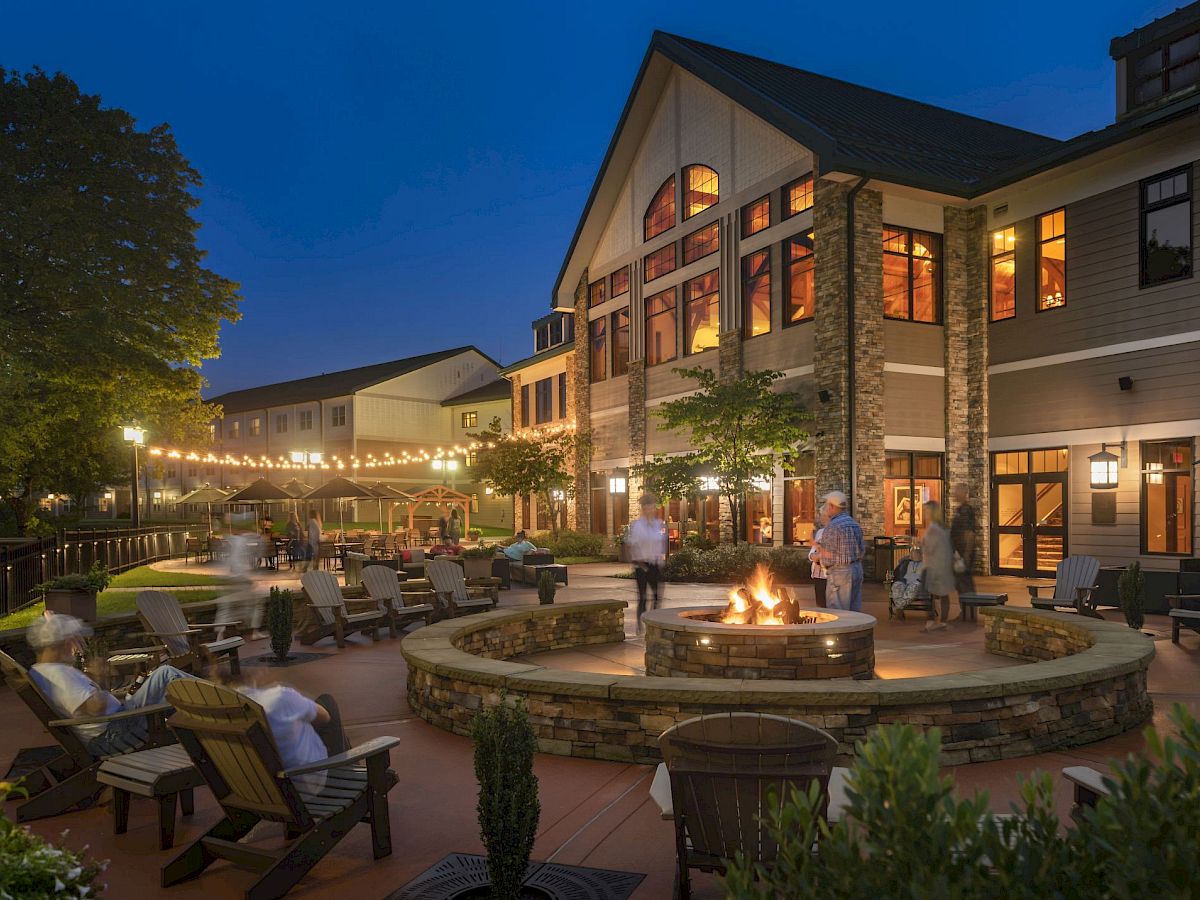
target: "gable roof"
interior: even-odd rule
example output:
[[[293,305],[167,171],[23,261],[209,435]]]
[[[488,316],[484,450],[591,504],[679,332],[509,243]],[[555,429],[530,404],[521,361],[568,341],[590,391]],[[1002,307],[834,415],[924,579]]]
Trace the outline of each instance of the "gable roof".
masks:
[[[438,362],[464,353],[475,352],[498,367],[496,362],[472,345],[455,348],[362,367],[229,392],[209,399],[208,402],[222,404],[225,413],[232,413],[318,400],[351,394],[387,380],[416,371]]]
[[[472,403],[511,399],[512,393],[512,384],[506,378],[498,377],[496,379],[481,386],[460,393],[442,401],[442,406],[451,406]]]

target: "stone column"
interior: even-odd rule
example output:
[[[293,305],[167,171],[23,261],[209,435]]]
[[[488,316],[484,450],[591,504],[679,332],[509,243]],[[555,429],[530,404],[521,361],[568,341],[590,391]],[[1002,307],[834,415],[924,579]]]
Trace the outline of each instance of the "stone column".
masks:
[[[574,297],[575,349],[572,362],[568,362],[568,396],[574,398],[574,419],[576,433],[584,437],[590,437],[590,356],[588,318],[588,270],[584,269],[577,286]],[[590,502],[590,450],[581,450],[576,453],[573,467],[574,483],[574,498],[568,505],[568,527],[580,531],[590,531],[591,525]]]
[[[988,332],[988,254],[985,207],[966,208],[945,207],[945,381],[947,516],[952,515],[952,492],[959,484],[967,487],[970,503],[976,509],[979,525],[976,550],[976,570],[981,573],[990,571],[990,487],[989,482],[987,348]]]
[[[645,369],[644,358],[630,359],[628,373],[628,406],[629,462],[631,467],[645,461],[646,455],[647,412],[646,404]],[[638,499],[642,491],[641,479],[635,479],[631,474],[628,483],[629,522],[631,522],[640,515]]]
[[[719,369],[718,375],[721,382],[726,384],[737,380],[743,372],[743,345],[740,332],[735,330],[719,335],[718,351]]]
[[[884,533],[884,480],[885,464],[884,433],[884,329],[882,271],[882,193],[864,188],[855,198],[855,244],[854,248],[855,316],[854,352],[855,364],[855,481],[853,495],[854,516],[862,526],[866,540]]]
[[[818,497],[831,490],[849,491],[849,461],[847,451],[847,377],[846,202],[847,186],[817,178],[813,205],[815,251],[814,282],[816,299],[814,317],[815,329],[814,390],[828,392],[829,400],[823,403],[817,400],[812,428],[815,453],[815,486]]]

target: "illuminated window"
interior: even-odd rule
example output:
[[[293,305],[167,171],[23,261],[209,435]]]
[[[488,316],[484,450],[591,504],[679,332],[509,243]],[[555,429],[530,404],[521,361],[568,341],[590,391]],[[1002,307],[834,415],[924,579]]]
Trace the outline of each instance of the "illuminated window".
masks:
[[[288,433],[288,416],[285,414],[278,414],[276,417],[276,433]]]
[[[1194,31],[1156,47],[1129,65],[1131,106],[1138,106],[1155,101],[1200,83],[1200,32]]]
[[[939,323],[941,314],[941,288],[940,277],[941,235],[884,225],[883,230],[883,287],[884,313],[886,317],[928,323]]]
[[[346,423],[346,405],[338,405],[331,408],[331,427],[343,427]]]
[[[615,271],[611,275],[611,283],[610,296],[614,298],[629,291],[629,267],[625,266]]]
[[[785,186],[783,190],[783,210],[782,217],[785,219],[807,210],[813,206],[814,196],[814,183],[812,174],[810,173]]]
[[[683,219],[687,219],[716,204],[719,200],[718,175],[716,171],[704,165],[689,165],[683,169]]]
[[[649,240],[671,228],[675,225],[675,175],[670,175],[658,190],[649,205],[644,217],[644,240]]]
[[[233,439],[238,439],[240,436],[240,422],[235,420],[235,421],[230,422],[228,432],[229,437]]]
[[[683,238],[683,261],[686,265],[718,251],[719,247],[719,222],[712,223],[688,235]]]
[[[1143,553],[1191,556],[1193,527],[1193,445],[1190,439],[1167,440],[1141,443],[1142,474],[1141,509]]]
[[[743,207],[741,211],[741,237],[745,238],[766,229],[770,224],[770,195],[767,195]]]
[[[991,292],[991,320],[997,321],[1015,317],[1015,226],[992,232],[990,288]]]
[[[590,364],[590,382],[595,383],[606,379],[606,319],[602,317],[589,322]]]
[[[249,436],[253,437],[257,437],[261,435],[262,422],[261,417],[254,417],[249,420],[249,429],[248,427]]]
[[[685,313],[685,336],[684,340],[685,354],[693,354],[718,346],[719,320],[719,270],[714,270],[684,283]]]
[[[461,412],[461,428],[474,428],[478,426],[478,411],[473,411],[469,412]]]
[[[674,242],[645,256],[643,263],[644,282],[649,282],[676,269],[676,246]]]
[[[672,288],[646,298],[645,303],[645,354],[646,364],[650,366],[673,360],[677,357],[676,289]]]
[[[477,453],[476,451],[467,451],[464,455],[464,467],[472,467],[476,465],[478,460]]]
[[[813,231],[806,233],[784,240],[782,247],[784,265],[786,269],[784,283],[784,326],[813,319],[815,303]]]
[[[298,429],[302,431],[312,430],[313,426],[313,415],[312,411],[300,411],[298,414]]]
[[[1065,306],[1066,301],[1065,226],[1065,209],[1060,209],[1039,217],[1038,222],[1038,312]]]
[[[629,350],[629,309],[625,308],[611,314],[612,348],[612,373],[614,377],[626,374],[628,370]]]
[[[771,288],[770,255],[769,248],[742,258],[743,335],[747,338],[767,333],[771,330]]]
[[[1145,181],[1141,185],[1141,249],[1140,284],[1146,286],[1192,276],[1192,214],[1190,172],[1190,167]]]
[[[591,307],[604,303],[606,298],[605,293],[606,284],[604,278],[590,284],[588,289],[589,305]]]

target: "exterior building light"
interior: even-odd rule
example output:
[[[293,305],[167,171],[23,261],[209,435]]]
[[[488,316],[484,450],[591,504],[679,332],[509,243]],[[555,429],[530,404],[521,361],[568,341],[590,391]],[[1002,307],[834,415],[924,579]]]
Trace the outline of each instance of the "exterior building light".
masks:
[[[611,477],[608,482],[610,494],[623,494],[627,493],[627,479],[623,477]]]
[[[1104,443],[1100,452],[1089,456],[1090,470],[1090,488],[1097,490],[1110,490],[1118,487],[1118,475],[1119,457],[1107,451],[1108,444]]]
[[[485,486],[485,495],[490,496],[494,494],[494,488],[490,486]]]
[[[440,459],[434,459],[432,462],[432,466],[434,470],[441,471],[444,466],[444,461]]]
[[[308,455],[308,460],[311,465],[321,465],[324,461],[324,452],[310,452]]]
[[[289,458],[293,464],[319,466],[324,462],[324,452],[296,451],[289,451]]]
[[[136,446],[145,446],[146,430],[135,426],[123,426],[123,440]]]
[[[699,478],[700,488],[701,492],[716,492],[720,489],[716,478],[711,476],[707,476]]]
[[[445,467],[447,470],[452,472],[457,470],[458,466],[458,462],[454,459],[446,460]]]
[[[552,498],[557,501],[565,500],[565,495],[564,491],[560,489],[556,489],[551,492]]]
[[[752,486],[759,491],[770,491],[772,484],[771,480],[763,478],[757,478],[752,480]]]

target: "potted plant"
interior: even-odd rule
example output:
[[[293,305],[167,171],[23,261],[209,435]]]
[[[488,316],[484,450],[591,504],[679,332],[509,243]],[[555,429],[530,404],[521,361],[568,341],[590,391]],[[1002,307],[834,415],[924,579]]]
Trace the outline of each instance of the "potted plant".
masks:
[[[620,532],[614,537],[614,542],[616,546],[618,561],[623,562],[630,562],[629,555],[625,542],[628,532],[628,526],[624,526]]]
[[[293,598],[290,590],[282,590],[273,586],[270,590],[268,605],[268,626],[270,637],[270,646],[275,656],[270,661],[276,665],[282,665],[295,658],[289,652],[293,638]]]
[[[57,613],[70,615],[93,623],[97,618],[97,594],[105,590],[112,579],[106,566],[97,560],[86,573],[69,574],[57,576],[34,588],[44,593],[45,609]]]
[[[480,544],[475,547],[461,549],[461,555],[463,562],[464,574],[466,578],[484,578],[492,576],[492,562],[496,555],[496,544]]]
[[[482,531],[478,528],[472,528],[467,531],[467,540],[477,542],[481,540],[482,536]]]
[[[553,604],[557,585],[553,571],[545,570],[540,573],[537,582],[537,591],[540,604],[545,605]]]
[[[1118,578],[1118,590],[1120,605],[1129,627],[1135,629],[1141,629],[1144,623],[1144,576],[1139,562],[1133,561],[1125,569]]]

